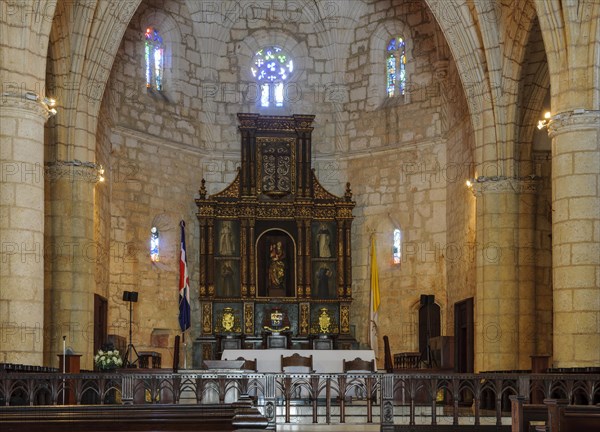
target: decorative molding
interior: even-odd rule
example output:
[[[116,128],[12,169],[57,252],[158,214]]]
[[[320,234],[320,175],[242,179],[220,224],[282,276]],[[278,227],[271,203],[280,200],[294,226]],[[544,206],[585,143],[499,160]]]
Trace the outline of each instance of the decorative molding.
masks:
[[[203,334],[212,334],[212,303],[202,303],[202,330]]]
[[[253,303],[244,303],[244,334],[254,334],[254,307]]]
[[[9,110],[14,114],[23,113],[18,117],[24,117],[33,115],[42,118],[45,123],[52,114],[52,113],[48,107],[43,101],[39,100],[39,96],[34,93],[28,92],[21,95],[3,93],[0,105],[0,111]],[[6,117],[6,114],[2,112],[2,117]]]
[[[102,166],[92,162],[83,162],[78,160],[66,161],[58,161],[50,162],[46,164],[45,171],[48,180],[53,181],[64,179],[74,182],[79,180],[93,183],[100,182]]]
[[[473,182],[471,190],[475,197],[479,197],[489,193],[515,193],[519,194],[530,193],[536,193],[539,186],[539,177],[535,176],[529,176],[521,179],[501,177],[480,177]]]
[[[551,139],[561,134],[579,131],[594,130],[600,129],[600,110],[592,110],[576,109],[576,110],[560,113],[553,116],[548,123],[548,134]]]
[[[349,334],[350,332],[350,305],[348,304],[341,304],[340,307],[340,319],[341,333],[345,334]]]

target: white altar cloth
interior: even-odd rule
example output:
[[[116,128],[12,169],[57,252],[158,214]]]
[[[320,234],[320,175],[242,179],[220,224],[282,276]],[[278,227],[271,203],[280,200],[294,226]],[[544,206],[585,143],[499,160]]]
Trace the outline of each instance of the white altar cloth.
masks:
[[[243,350],[225,349],[222,354],[221,360],[234,360],[241,357],[247,360],[257,360],[257,372],[281,372],[281,356],[287,357],[297,353],[302,356],[313,355],[313,368],[315,372],[330,373],[343,373],[343,360],[349,361],[359,358],[366,361],[370,361],[376,358],[373,350],[310,350],[266,349],[257,350],[249,349]]]

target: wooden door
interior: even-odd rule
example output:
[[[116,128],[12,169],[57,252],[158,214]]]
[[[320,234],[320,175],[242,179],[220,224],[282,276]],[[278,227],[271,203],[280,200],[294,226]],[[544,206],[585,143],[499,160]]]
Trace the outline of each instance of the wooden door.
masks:
[[[426,363],[427,367],[437,367],[440,365],[434,365],[433,359],[431,353],[430,338],[440,336],[441,332],[440,313],[440,307],[436,304],[434,295],[421,295],[421,301],[419,311],[419,350],[421,354],[421,361]]]
[[[474,372],[474,321],[473,317],[474,313],[473,298],[469,298],[455,304],[454,316],[455,326],[455,372]]]

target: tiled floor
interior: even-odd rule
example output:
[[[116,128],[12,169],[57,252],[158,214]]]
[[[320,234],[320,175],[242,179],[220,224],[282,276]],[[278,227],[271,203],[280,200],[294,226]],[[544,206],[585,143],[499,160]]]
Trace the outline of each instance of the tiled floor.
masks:
[[[352,432],[367,431],[372,432],[381,430],[379,425],[341,424],[330,425],[326,424],[313,425],[307,424],[283,424],[285,425],[278,424],[276,430],[276,431],[295,432],[307,432],[311,431],[318,432],[327,432],[331,431],[348,432]]]

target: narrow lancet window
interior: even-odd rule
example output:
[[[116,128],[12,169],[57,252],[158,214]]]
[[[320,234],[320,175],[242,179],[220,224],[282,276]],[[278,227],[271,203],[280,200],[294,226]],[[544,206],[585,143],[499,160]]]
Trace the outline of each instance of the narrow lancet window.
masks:
[[[157,228],[152,226],[151,230],[150,241],[150,257],[152,262],[159,262],[160,260],[159,241],[159,232]]]
[[[164,55],[164,47],[162,38],[157,30],[151,27],[146,29],[145,38],[145,66],[146,84],[147,88],[151,88],[159,91],[163,90]]]
[[[399,265],[401,262],[401,230],[399,229],[394,229],[393,234],[393,263]]]
[[[395,37],[389,41],[386,52],[386,89],[388,98],[404,94],[406,82],[406,57],[405,42],[402,37]]]

